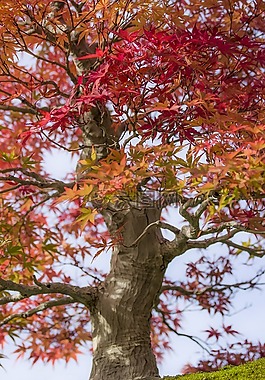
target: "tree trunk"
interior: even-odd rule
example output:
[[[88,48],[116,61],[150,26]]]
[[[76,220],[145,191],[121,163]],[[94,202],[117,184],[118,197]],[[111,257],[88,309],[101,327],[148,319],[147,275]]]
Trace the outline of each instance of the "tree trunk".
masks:
[[[90,380],[151,380],[159,378],[158,371],[155,358],[151,348],[149,319],[151,315],[152,308],[162,284],[163,276],[165,271],[161,249],[162,237],[160,231],[156,228],[150,228],[136,244],[132,244],[143,232],[148,225],[160,218],[160,210],[150,209],[132,209],[127,211],[121,224],[124,228],[121,232],[123,243],[114,248],[110,272],[99,293],[98,301],[95,307],[91,312],[93,343],[94,354],[93,359],[93,364]]]

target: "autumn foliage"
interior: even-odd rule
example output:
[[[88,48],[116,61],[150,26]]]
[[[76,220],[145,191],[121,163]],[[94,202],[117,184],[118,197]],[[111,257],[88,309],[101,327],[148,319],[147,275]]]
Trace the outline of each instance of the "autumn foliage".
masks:
[[[161,223],[176,223],[187,239],[186,249],[197,248],[203,250],[216,243],[221,243],[219,256],[214,258],[204,252],[200,258],[186,266],[186,274],[183,280],[164,278],[159,301],[154,306],[151,322],[153,348],[159,360],[170,346],[172,332],[195,339],[182,329],[186,307],[198,307],[212,314],[225,316],[231,310],[233,293],[241,289],[257,288],[263,274],[262,270],[246,281],[236,280],[236,262],[240,253],[245,252],[249,264],[264,257],[265,129],[264,91],[265,87],[264,4],[261,0],[250,1],[244,0],[113,1],[105,0],[91,1],[7,0],[0,3],[0,133],[0,344],[2,348],[11,338],[17,343],[16,355],[54,363],[57,359],[74,360],[91,340],[89,310],[84,304],[71,301],[76,286],[97,286],[104,281],[106,275],[96,268],[98,255],[122,243],[120,233],[112,234],[106,223],[104,211],[112,204],[125,203],[163,209]],[[227,363],[234,364],[264,356],[264,343],[245,340],[225,319],[219,330],[210,326],[203,336],[213,349],[208,358],[195,365],[188,365],[184,371],[213,370]],[[81,121],[95,110],[98,128],[105,128],[105,151],[101,154],[94,144],[87,146]],[[62,176],[57,179],[48,173],[45,164],[47,154],[57,155],[62,150],[77,164],[77,170],[62,169]],[[218,345],[223,336],[230,338],[228,346]],[[178,234],[176,228],[161,224],[162,228]],[[112,125],[105,126],[109,117]]]

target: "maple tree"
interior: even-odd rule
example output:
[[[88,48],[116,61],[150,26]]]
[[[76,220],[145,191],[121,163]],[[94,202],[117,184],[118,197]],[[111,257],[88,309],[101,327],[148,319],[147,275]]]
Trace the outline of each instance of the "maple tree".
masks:
[[[264,97],[265,80],[264,19],[265,4],[261,1],[217,0],[142,1],[134,0],[41,1],[8,0],[0,3],[0,110],[1,114],[0,159],[0,294],[0,343],[3,347],[10,337],[17,344],[16,355],[54,363],[58,359],[76,359],[83,346],[93,341],[93,365],[90,380],[131,379],[151,380],[159,377],[154,352],[159,360],[169,345],[170,332],[185,336],[181,329],[185,306],[194,304],[211,313],[224,316],[230,309],[233,292],[242,289],[254,289],[260,284],[263,271],[244,281],[232,281],[237,258],[241,252],[247,253],[250,261],[264,257],[264,174],[265,170]],[[213,370],[225,363],[238,363],[265,355],[263,342],[253,343],[245,340],[212,350],[210,357],[194,366],[187,365],[184,371]],[[66,152],[78,162],[75,172],[62,179],[51,178],[45,170],[45,156],[52,150]],[[188,264],[184,281],[165,277],[167,266],[190,249],[202,249],[202,258]],[[225,322],[219,330],[211,326],[206,332],[207,339],[219,341],[221,336],[237,336],[238,332]],[[92,266],[91,261],[107,249],[111,255],[110,272],[106,275]],[[218,243],[223,244],[219,258],[206,256],[206,248]],[[169,241],[161,232],[169,231],[175,236]],[[246,240],[242,244],[237,236]]]

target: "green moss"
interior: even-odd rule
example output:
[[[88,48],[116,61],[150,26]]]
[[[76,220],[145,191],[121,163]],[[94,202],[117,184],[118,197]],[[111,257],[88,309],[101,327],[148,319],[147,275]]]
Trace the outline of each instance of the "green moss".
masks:
[[[180,375],[173,377],[164,377],[164,380],[265,380],[265,358],[252,362],[250,362],[240,366],[227,366],[220,370],[216,372],[206,373],[199,373],[187,375]]]

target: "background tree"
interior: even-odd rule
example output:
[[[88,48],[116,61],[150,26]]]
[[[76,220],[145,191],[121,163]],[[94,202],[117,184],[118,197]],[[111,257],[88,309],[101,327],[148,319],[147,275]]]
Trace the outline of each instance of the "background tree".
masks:
[[[182,1],[71,1],[6,0],[0,4],[0,94],[1,126],[0,149],[1,212],[0,216],[1,322],[0,342],[3,346],[9,336],[16,341],[18,356],[28,355],[34,362],[76,358],[81,346],[93,340],[93,366],[90,380],[159,379],[154,352],[160,357],[169,344],[169,332],[179,334],[184,310],[175,303],[194,304],[213,313],[224,315],[229,309],[234,290],[251,289],[259,284],[263,271],[245,281],[233,281],[233,263],[242,251],[247,252],[251,260],[263,257],[265,144],[264,129],[264,3],[258,0]],[[264,345],[241,342],[212,352],[215,358],[199,363],[199,368],[211,370],[227,362],[237,363],[264,355]],[[54,147],[80,159],[75,173],[69,173],[64,180],[50,178],[44,170],[45,154]],[[199,261],[188,263],[185,281],[170,280],[165,277],[166,268],[176,258],[195,247],[204,251]],[[107,249],[113,252],[108,276],[91,267],[91,260]],[[229,255],[222,254],[216,259],[205,257],[205,249],[218,242],[228,247]],[[209,327],[207,339],[219,339],[222,334],[234,336],[238,332],[224,323],[221,331]],[[249,239],[243,243],[236,237],[249,232]],[[161,231],[169,231],[175,236],[168,241]],[[68,270],[69,266],[75,267],[78,275]],[[169,224],[169,211],[174,222]]]

